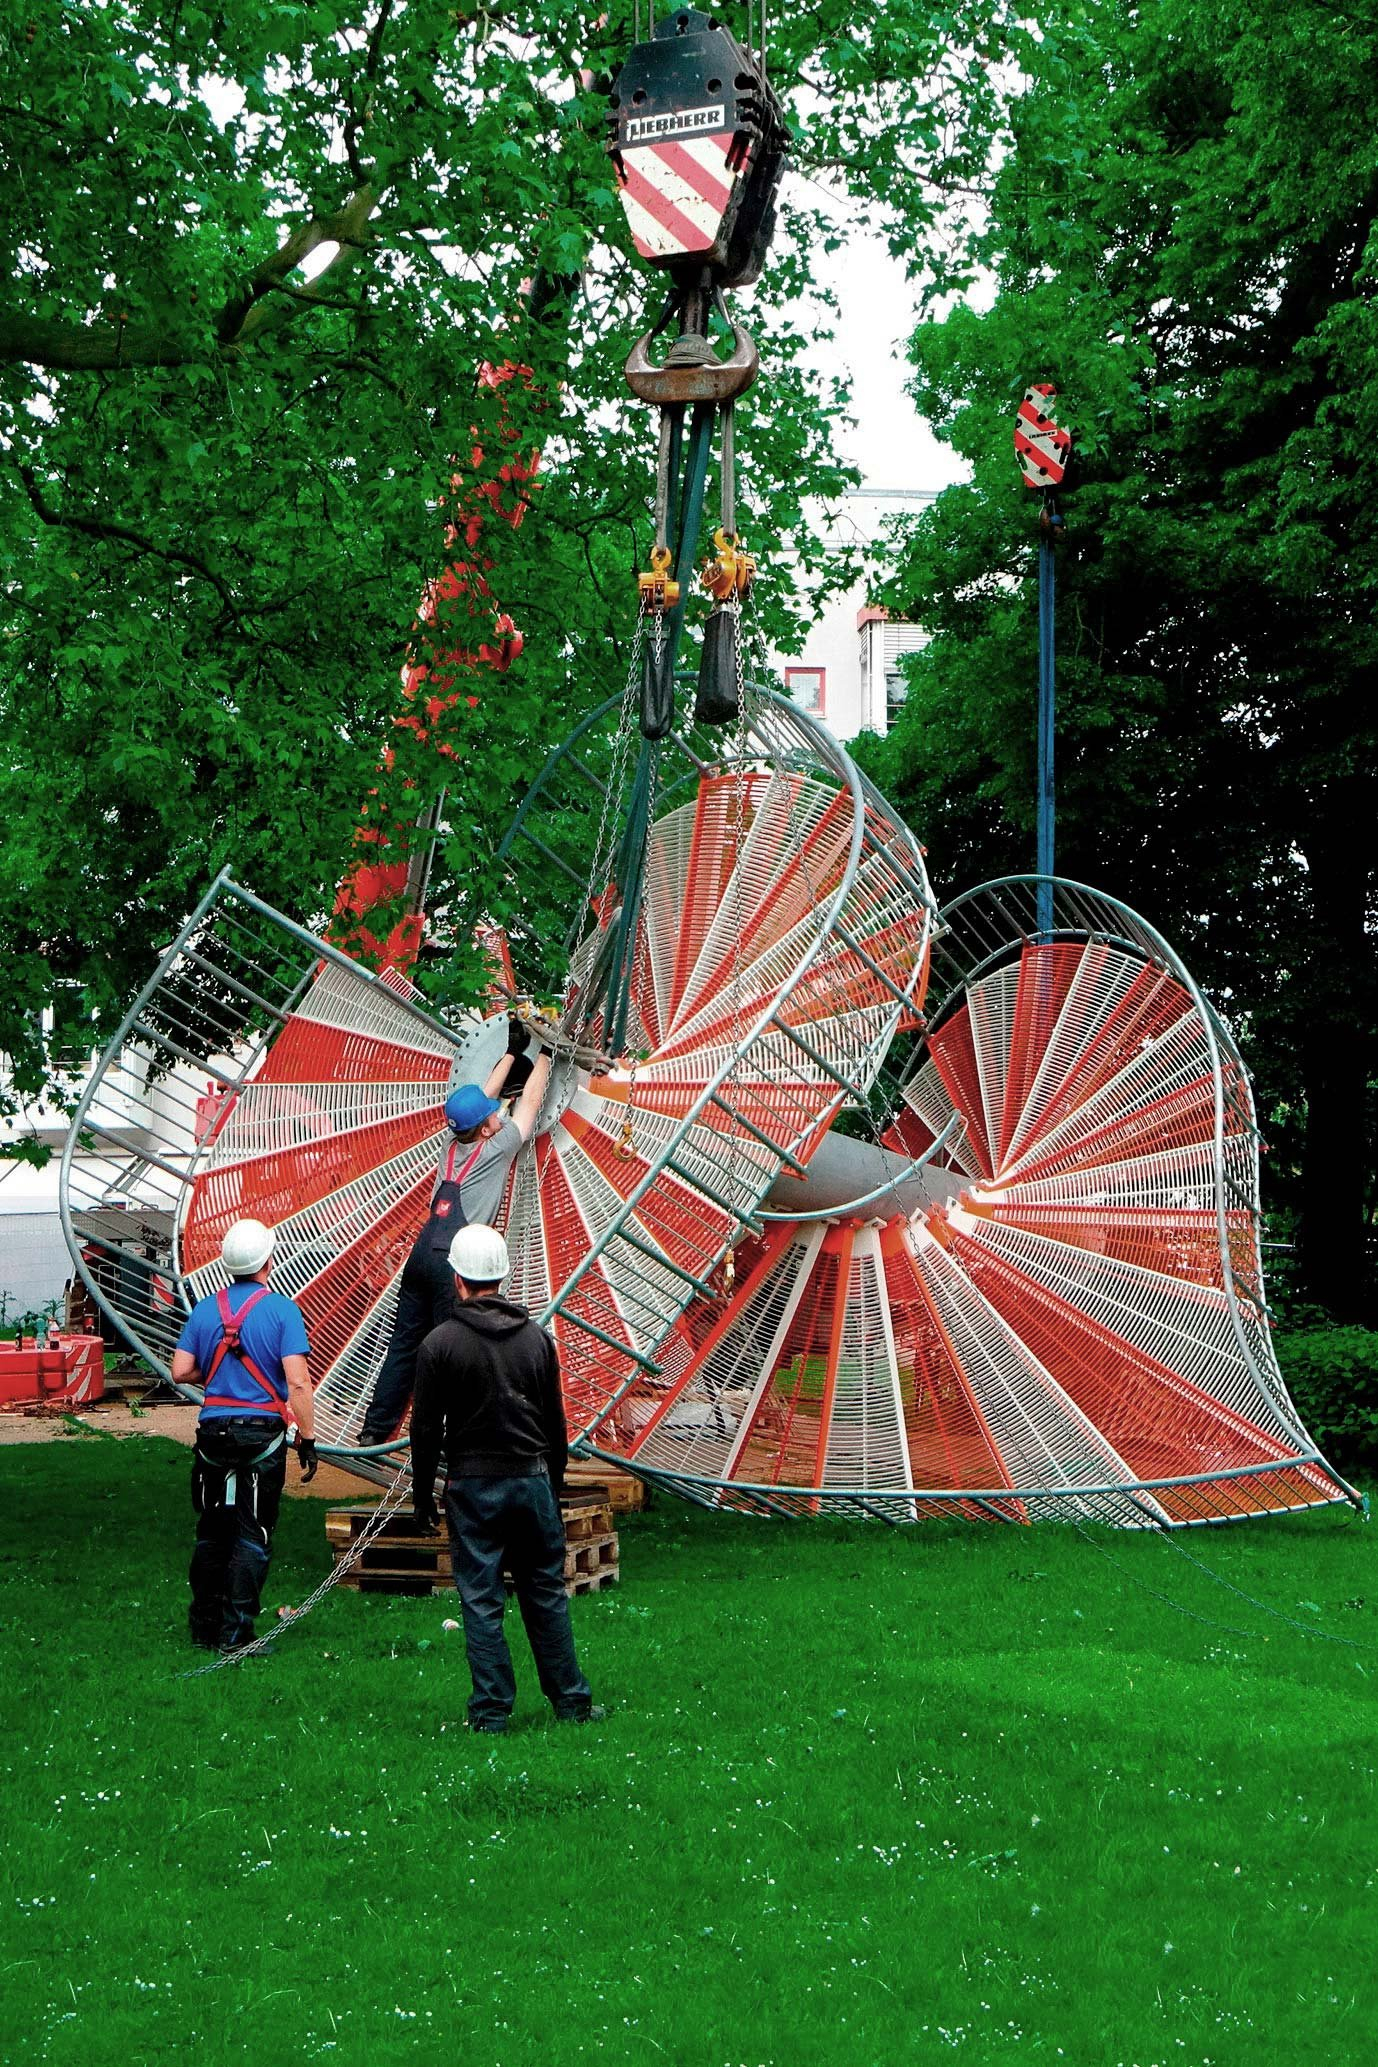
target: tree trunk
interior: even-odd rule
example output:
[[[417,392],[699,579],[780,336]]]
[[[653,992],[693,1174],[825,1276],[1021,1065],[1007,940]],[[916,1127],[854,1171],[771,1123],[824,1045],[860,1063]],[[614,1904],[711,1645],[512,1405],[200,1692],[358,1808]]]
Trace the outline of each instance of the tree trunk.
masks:
[[[1368,845],[1375,819],[1374,786],[1361,774],[1326,783],[1317,794],[1315,819],[1303,838],[1312,895],[1310,956],[1301,973],[1295,1031],[1306,1104],[1301,1197],[1300,1255],[1304,1293],[1342,1321],[1374,1324],[1378,1316],[1368,1244],[1370,1187],[1373,1162],[1370,1084],[1374,1066],[1373,1037],[1378,991],[1374,941],[1367,931]]]

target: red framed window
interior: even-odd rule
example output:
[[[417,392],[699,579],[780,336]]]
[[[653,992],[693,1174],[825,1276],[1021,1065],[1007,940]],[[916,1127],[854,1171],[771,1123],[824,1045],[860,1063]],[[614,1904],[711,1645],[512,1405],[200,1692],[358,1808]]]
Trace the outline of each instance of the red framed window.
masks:
[[[791,666],[784,669],[785,687],[792,700],[802,709],[813,714],[821,714],[825,711],[826,693],[826,670],[820,667],[802,666]]]

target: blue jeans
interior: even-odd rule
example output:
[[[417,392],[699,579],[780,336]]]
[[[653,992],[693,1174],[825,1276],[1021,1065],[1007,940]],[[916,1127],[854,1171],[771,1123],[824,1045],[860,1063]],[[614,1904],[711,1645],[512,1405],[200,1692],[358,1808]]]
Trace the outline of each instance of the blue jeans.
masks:
[[[271,1542],[286,1476],[286,1438],[280,1420],[246,1416],[208,1420],[198,1425],[192,1472],[192,1499],[197,1518],[196,1540],[188,1573],[192,1594],[188,1625],[194,1641],[212,1648],[232,1648],[251,1641],[270,1562]]]
[[[562,1720],[583,1715],[591,1705],[591,1691],[577,1663],[564,1580],[565,1540],[559,1508],[548,1476],[450,1479],[446,1487],[446,1507],[456,1584],[460,1596],[472,1691],[467,1711],[472,1725],[504,1727],[515,1701],[515,1679],[503,1625],[505,1604],[504,1567],[511,1573],[542,1692]]]

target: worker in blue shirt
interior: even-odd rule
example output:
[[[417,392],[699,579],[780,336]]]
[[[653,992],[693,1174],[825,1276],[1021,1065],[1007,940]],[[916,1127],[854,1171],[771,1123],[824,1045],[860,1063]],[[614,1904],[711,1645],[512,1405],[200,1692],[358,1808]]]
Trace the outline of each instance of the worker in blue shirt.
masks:
[[[234,1222],[223,1238],[221,1256],[231,1283],[199,1301],[189,1314],[174,1352],[171,1373],[177,1384],[199,1383],[205,1390],[193,1454],[192,1495],[198,1528],[189,1573],[192,1599],[188,1617],[192,1640],[203,1647],[231,1653],[251,1643],[271,1554],[271,1541],[285,1481],[288,1424],[295,1420],[302,1479],[309,1482],[317,1470],[308,1341],[304,1319],[294,1301],[268,1290],[275,1234],[259,1220]]]

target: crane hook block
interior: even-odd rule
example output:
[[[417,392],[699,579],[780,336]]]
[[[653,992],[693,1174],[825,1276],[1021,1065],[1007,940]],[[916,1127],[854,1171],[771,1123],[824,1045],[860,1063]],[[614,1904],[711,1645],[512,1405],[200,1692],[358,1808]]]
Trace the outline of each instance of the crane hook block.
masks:
[[[668,546],[658,545],[652,548],[650,571],[638,574],[638,590],[643,608],[658,612],[668,608],[674,608],[680,602],[681,584],[670,575],[671,555]]]
[[[788,142],[783,110],[756,56],[744,50],[713,15],[681,6],[657,23],[650,38],[633,45],[615,78],[609,98],[608,146],[636,250],[643,258],[697,284],[708,267],[718,288],[746,285],[758,277],[775,225],[775,202]]]

